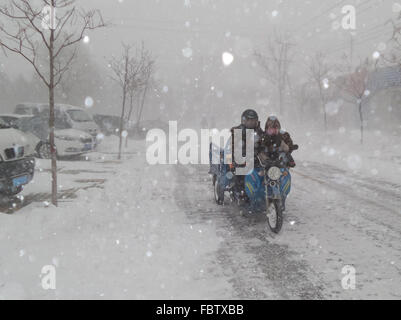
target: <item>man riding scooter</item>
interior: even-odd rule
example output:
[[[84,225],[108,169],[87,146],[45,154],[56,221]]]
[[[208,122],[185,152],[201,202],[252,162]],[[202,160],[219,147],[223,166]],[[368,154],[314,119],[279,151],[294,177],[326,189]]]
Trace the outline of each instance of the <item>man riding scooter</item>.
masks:
[[[244,111],[241,117],[241,125],[231,128],[232,156],[232,162],[233,170],[235,173],[235,168],[244,167],[247,165],[239,164],[236,160],[234,156],[236,148],[239,148],[242,144],[242,157],[246,157],[246,130],[254,130],[255,133],[254,138],[254,167],[260,166],[257,156],[260,149],[261,145],[262,138],[264,134],[260,126],[259,116],[255,110],[249,109]],[[246,194],[245,189],[245,176],[241,175],[235,175],[235,185],[234,192],[238,193],[238,198],[243,202],[248,202],[249,200]],[[234,137],[235,137],[235,130],[242,130],[242,141],[236,141]]]

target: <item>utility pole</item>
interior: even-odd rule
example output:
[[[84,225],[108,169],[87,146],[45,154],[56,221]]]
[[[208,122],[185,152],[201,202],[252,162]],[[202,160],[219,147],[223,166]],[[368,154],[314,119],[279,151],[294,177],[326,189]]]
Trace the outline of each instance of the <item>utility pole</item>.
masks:
[[[279,85],[281,88],[279,94],[279,103],[280,107],[279,111],[280,115],[284,116],[284,109],[285,111],[284,105],[286,98],[287,91],[285,90],[290,88],[290,83],[288,71],[289,70],[289,66],[292,61],[288,58],[289,49],[296,45],[287,40],[285,41],[277,41],[281,47],[281,51],[280,56],[278,60],[279,62],[278,77]]]
[[[354,47],[354,40],[353,35],[354,34],[350,33],[350,70],[348,71],[352,72],[353,67],[353,63]]]

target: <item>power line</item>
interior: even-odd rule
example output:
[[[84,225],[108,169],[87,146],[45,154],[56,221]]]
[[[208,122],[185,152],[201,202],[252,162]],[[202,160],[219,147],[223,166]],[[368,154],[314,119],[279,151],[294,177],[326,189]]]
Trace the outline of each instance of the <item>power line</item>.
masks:
[[[374,40],[378,40],[379,36],[380,35],[376,35],[376,36],[371,37],[363,40],[361,41],[354,42],[354,46],[358,46],[368,43],[370,41]],[[346,45],[345,47],[342,47],[335,50],[332,50],[331,53],[335,53],[346,49]]]
[[[376,39],[383,34],[383,33],[387,27],[388,26],[383,25],[381,28],[375,31],[371,32],[361,33],[363,34],[359,36],[354,43],[354,45],[359,45],[367,42],[370,40]],[[337,46],[331,49],[326,53],[331,53],[339,51],[347,48],[348,44],[342,44],[339,46]]]
[[[301,29],[307,25],[311,22],[316,20],[318,19],[333,9],[337,7],[346,1],[347,0],[341,0],[334,5],[324,11],[320,14],[316,16],[311,18],[311,19],[300,25],[296,27],[296,30],[300,30]]]
[[[377,25],[367,29],[357,35],[359,38],[357,42],[354,42],[354,45],[359,45],[364,43],[370,40],[375,39],[380,35],[386,31],[387,27],[386,23],[381,23]],[[337,46],[332,49],[331,52],[336,52],[344,49],[348,46],[343,44],[339,47]],[[359,16],[364,13],[377,6],[378,5],[374,4],[364,9],[363,11],[359,12]],[[370,2],[368,1],[366,2],[361,4],[359,7],[366,3]],[[375,38],[370,36],[375,35]],[[365,36],[369,36],[366,39]]]
[[[122,17],[117,19],[122,20],[130,20],[130,24],[116,24],[115,26],[119,28],[132,28],[159,32],[168,33],[198,34],[202,34],[214,32],[216,33],[215,29],[213,25],[202,23],[198,21],[194,22],[186,26],[184,21],[156,19],[144,19],[142,18],[138,19],[130,17],[126,18]],[[370,40],[374,39],[385,30],[385,26],[380,24],[365,30],[358,35],[358,40],[353,44],[360,45]],[[335,4],[324,10],[319,14],[313,17],[304,23],[303,23],[293,32],[295,33],[303,29],[332,10],[342,5],[346,0],[336,1]],[[368,5],[373,0],[366,0],[355,7],[359,9],[364,8],[357,15],[361,16],[377,5]],[[244,28],[241,27],[241,31],[237,32],[233,30],[232,35],[259,36],[255,31],[257,29],[261,29],[266,30],[263,28],[248,28],[248,30],[252,30],[251,35],[243,33]],[[348,47],[343,43],[341,43],[327,53],[334,53]],[[169,26],[160,26],[161,24],[166,24]],[[267,32],[263,32],[263,36],[265,36]],[[319,23],[316,27],[322,26]],[[222,29],[222,37],[224,32]],[[377,35],[376,36],[372,38],[373,35]],[[159,26],[155,25],[156,22]],[[230,29],[230,27],[225,29]]]
[[[311,19],[311,20],[301,25],[295,30],[293,31],[296,32],[302,30],[304,26],[305,26],[313,20],[315,20],[319,18],[330,11],[331,10],[337,7],[346,1],[341,1],[339,2],[333,6],[325,10],[325,11]],[[360,8],[365,5],[372,1],[373,0],[367,0],[356,6],[356,9]],[[371,6],[364,9],[364,10],[358,13],[358,16],[366,12],[371,8],[374,6]],[[322,25],[318,26],[315,26],[315,28],[317,27],[321,27],[318,29],[321,29]]]
[[[133,28],[154,31],[168,32],[173,33],[206,33],[215,32],[214,26],[209,24],[205,24],[198,21],[193,24],[186,26],[184,21],[171,20],[155,19],[146,19],[140,18],[140,19],[129,17],[123,17],[121,18],[113,18],[113,20],[131,20],[130,24],[115,24],[116,27],[121,28]],[[323,12],[304,23],[294,32],[298,31],[313,21],[318,19],[326,13],[344,3],[347,0],[341,0],[334,5],[324,10]],[[243,30],[247,28],[241,27],[241,31],[234,31],[233,34],[247,36],[266,36],[265,28],[257,28],[262,31],[263,33],[259,35],[255,33],[255,28],[248,28],[251,33],[244,33]],[[154,23],[164,23],[172,25],[172,26],[163,27],[154,25]],[[367,0],[356,6],[359,8],[367,4],[373,0]],[[367,7],[362,13],[366,12],[371,7]],[[222,37],[225,32],[226,31],[222,31]],[[174,26],[175,23],[178,26]],[[229,27],[225,29],[231,29]]]

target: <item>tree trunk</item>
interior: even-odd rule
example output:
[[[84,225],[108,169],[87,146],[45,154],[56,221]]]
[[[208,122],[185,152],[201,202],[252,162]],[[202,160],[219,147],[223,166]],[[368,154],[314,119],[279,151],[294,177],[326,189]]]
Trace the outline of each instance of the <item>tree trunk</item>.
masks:
[[[283,102],[284,104],[283,99],[284,101],[283,96],[283,90],[281,86],[280,85],[278,89],[279,93],[279,112],[281,116],[285,115],[282,113],[284,112],[283,107]]]
[[[360,102],[358,108],[359,109],[360,123],[361,140],[361,144],[363,145],[364,139],[364,127],[363,120],[364,122],[363,116],[363,112],[362,114],[363,108],[362,109],[363,105],[363,104],[364,103]]]
[[[131,121],[129,120],[131,119],[134,105],[133,100],[134,95],[131,95],[130,93],[130,109],[128,115],[127,121]]]
[[[121,160],[122,146],[122,144],[123,136],[122,136],[124,128],[124,121],[125,109],[126,105],[127,91],[129,84],[128,74],[129,62],[129,54],[127,51],[125,58],[125,67],[124,65],[125,71],[124,75],[123,92],[123,102],[120,121],[119,136],[119,145],[118,160]]]
[[[50,30],[49,57],[50,57],[50,71],[49,94],[49,125],[50,133],[49,138],[51,153],[51,163],[52,185],[52,203],[55,207],[58,205],[57,198],[57,151],[55,146],[54,135],[55,115],[54,84],[54,30],[52,27]],[[51,2],[54,8],[54,1]]]
[[[133,109],[133,95],[134,94],[130,93],[130,108],[129,113],[127,119],[127,124],[131,123],[130,122],[130,119],[132,115]],[[128,137],[126,140],[126,144],[125,145],[127,149],[128,146]]]
[[[137,125],[139,125],[141,120],[143,110],[148,88],[148,80],[145,87],[145,88],[143,92],[143,94],[141,104],[140,111],[138,117]]]
[[[328,126],[327,119],[327,115],[325,101],[320,83],[319,84],[319,92],[322,105],[322,107],[324,118],[324,127],[326,132],[327,132]]]
[[[124,89],[123,92],[123,102],[121,116],[120,120],[119,137],[119,147],[118,160],[121,160],[122,146],[123,138],[122,134],[124,129],[124,117],[125,113],[126,97],[126,93]]]

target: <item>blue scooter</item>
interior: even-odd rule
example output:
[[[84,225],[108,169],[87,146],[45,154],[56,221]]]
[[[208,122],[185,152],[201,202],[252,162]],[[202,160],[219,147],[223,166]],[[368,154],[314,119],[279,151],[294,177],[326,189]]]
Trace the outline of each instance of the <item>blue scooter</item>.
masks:
[[[275,233],[279,233],[281,231],[283,223],[283,213],[285,210],[285,202],[287,197],[291,190],[291,176],[288,167],[288,160],[285,153],[281,153],[277,160],[272,160],[265,158],[261,155],[258,156],[262,169],[255,169],[253,173],[245,178],[245,189],[248,196],[251,200],[252,205],[264,211],[265,211],[270,229]]]
[[[288,167],[288,156],[283,152],[278,155],[277,160],[271,160],[261,154],[257,156],[262,168],[255,169],[243,179],[235,175],[235,169],[232,165],[228,165],[228,158],[231,154],[229,144],[225,149],[221,149],[211,143],[210,148],[210,173],[213,177],[214,196],[215,200],[218,205],[223,205],[225,198],[225,192],[229,192],[232,201],[240,205],[248,201],[253,209],[265,211],[270,229],[275,233],[280,233],[283,223],[283,213],[285,210],[285,202],[287,197],[291,190],[291,176]],[[218,163],[212,164],[212,158],[214,154],[215,159],[219,159]],[[294,150],[298,149],[297,145]]]

